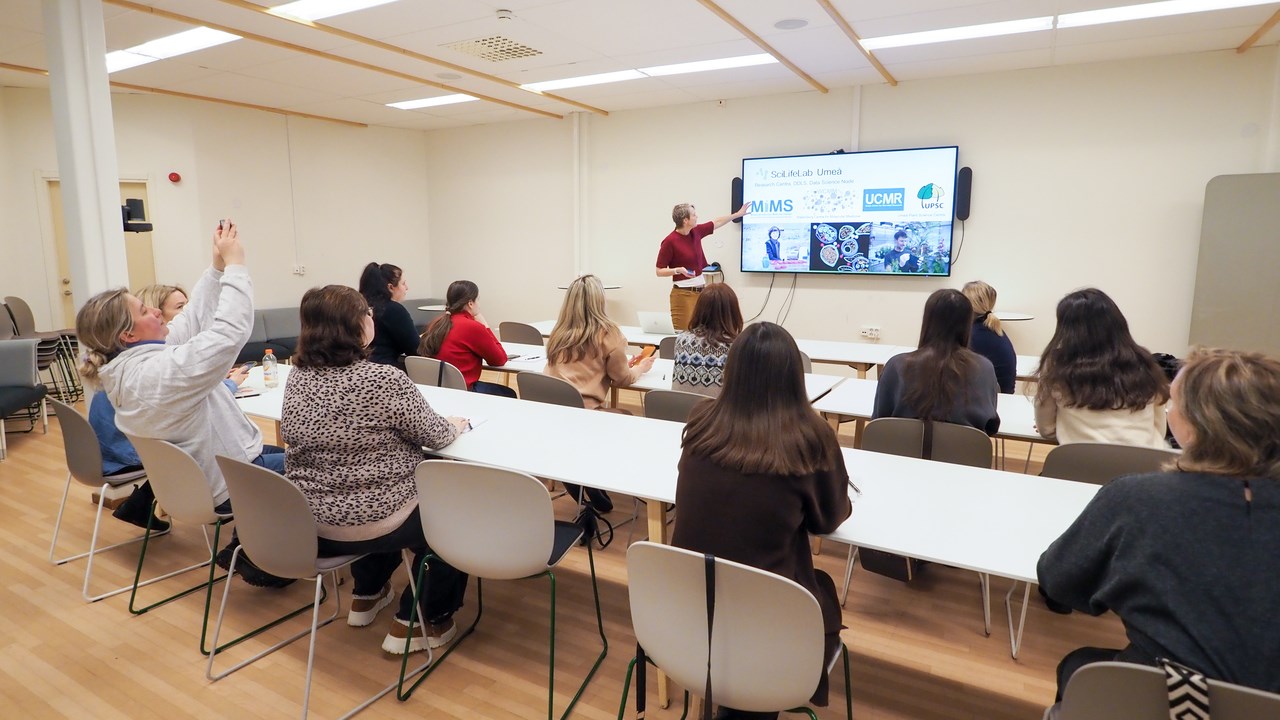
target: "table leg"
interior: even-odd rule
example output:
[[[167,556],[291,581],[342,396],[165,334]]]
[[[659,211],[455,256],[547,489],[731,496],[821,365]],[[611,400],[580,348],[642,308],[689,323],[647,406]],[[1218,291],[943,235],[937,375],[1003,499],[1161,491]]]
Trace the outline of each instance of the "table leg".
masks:
[[[609,403],[609,407],[614,408],[618,408],[618,402],[619,392],[618,387],[614,386],[610,387]]]
[[[980,587],[983,597],[984,634],[989,637],[991,633],[990,608],[990,599],[989,595],[990,585],[990,576],[986,573],[979,573]]]
[[[1031,583],[1025,583],[1024,594],[1018,625],[1015,633],[1013,619],[1013,612],[1011,598],[1016,588],[1018,583],[1014,582],[1006,595],[1005,602],[1010,633],[1011,655],[1016,660],[1020,648],[1029,598]]]
[[[840,417],[838,414],[830,414],[824,413],[825,416],[829,425],[837,434],[839,433]]]
[[[650,500],[646,503],[649,541],[664,544],[668,544],[665,503],[654,500]],[[656,682],[658,694],[658,702],[660,707],[665,708],[669,707],[670,700],[667,676],[659,668],[656,673]]]
[[[873,365],[869,363],[849,363],[849,367],[850,367],[856,370],[858,378],[865,379],[868,371]]]
[[[854,447],[857,448],[861,448],[864,430],[867,422],[865,419],[860,418],[855,420]]]

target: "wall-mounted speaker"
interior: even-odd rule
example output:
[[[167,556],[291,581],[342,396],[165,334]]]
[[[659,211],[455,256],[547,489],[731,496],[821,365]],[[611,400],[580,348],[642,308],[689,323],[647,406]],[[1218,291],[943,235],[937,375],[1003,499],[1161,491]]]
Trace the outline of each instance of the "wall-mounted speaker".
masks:
[[[742,178],[734,177],[731,183],[731,190],[730,213],[735,212],[740,208],[743,203],[743,183]],[[742,217],[734,218],[733,222],[738,223],[742,223]]]
[[[962,221],[967,220],[970,215],[970,209],[973,173],[970,167],[963,167],[958,171],[955,201],[956,213],[956,218]]]

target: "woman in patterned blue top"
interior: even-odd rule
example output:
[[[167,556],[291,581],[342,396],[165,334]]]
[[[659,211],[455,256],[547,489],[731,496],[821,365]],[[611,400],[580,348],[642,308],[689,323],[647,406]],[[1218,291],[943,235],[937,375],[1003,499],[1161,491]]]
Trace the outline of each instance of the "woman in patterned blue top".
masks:
[[[677,334],[675,346],[675,362],[672,389],[696,393],[712,397],[719,395],[723,381],[723,374],[731,343],[743,329],[743,320],[736,294],[726,283],[710,284],[700,293],[688,329]]]

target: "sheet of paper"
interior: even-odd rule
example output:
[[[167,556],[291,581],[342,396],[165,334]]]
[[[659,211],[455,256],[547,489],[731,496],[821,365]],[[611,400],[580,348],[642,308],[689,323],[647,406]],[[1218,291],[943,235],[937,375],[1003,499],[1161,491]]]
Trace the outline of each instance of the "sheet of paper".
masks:
[[[698,275],[694,277],[675,281],[675,286],[682,288],[697,288],[705,286],[706,280],[703,275]]]

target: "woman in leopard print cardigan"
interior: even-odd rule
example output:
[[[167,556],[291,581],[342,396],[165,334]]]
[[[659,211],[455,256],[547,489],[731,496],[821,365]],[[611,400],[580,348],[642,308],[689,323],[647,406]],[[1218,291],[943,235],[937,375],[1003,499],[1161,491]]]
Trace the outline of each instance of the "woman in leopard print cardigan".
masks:
[[[400,550],[407,548],[415,553],[415,565],[428,550],[422,533],[414,476],[416,465],[424,459],[423,448],[441,448],[455,439],[467,421],[461,418],[444,418],[432,410],[415,386],[399,368],[368,362],[366,348],[373,335],[372,317],[364,297],[349,287],[332,285],[307,291],[300,304],[301,331],[284,395],[281,435],[287,446],[286,474],[307,499],[318,523],[321,555],[370,554],[352,565],[354,585],[349,625],[369,625],[394,596],[389,580],[401,561]],[[420,608],[427,632],[412,641],[411,651],[445,644],[457,630],[450,616],[461,606],[467,577],[438,560],[430,565],[428,591]],[[383,646],[388,652],[403,653],[413,599],[406,590]],[[415,624],[415,633],[422,633],[422,622]]]

